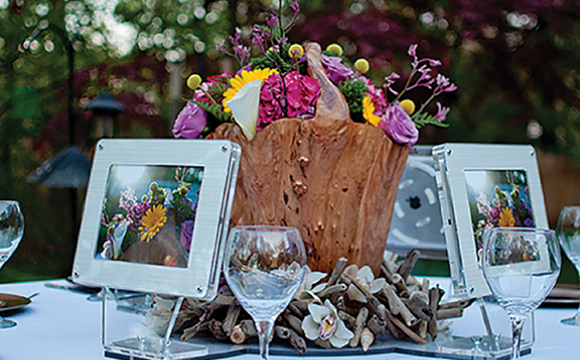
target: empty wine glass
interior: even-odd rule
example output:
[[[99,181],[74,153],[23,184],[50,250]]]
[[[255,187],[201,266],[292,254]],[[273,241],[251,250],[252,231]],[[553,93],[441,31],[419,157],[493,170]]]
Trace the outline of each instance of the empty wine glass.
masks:
[[[18,202],[16,201],[0,200],[0,269],[11,256],[17,247],[23,235],[24,229],[24,219]],[[15,326],[16,322],[12,320],[7,320],[0,316],[0,328],[9,328]]]
[[[243,226],[232,228],[229,235],[224,264],[224,271],[227,282],[236,298],[242,306],[252,317],[259,335],[261,359],[268,360],[269,343],[274,322],[279,315],[287,306],[302,283],[305,271],[306,259],[304,245],[297,229],[288,227],[270,226]]]
[[[520,344],[522,331],[525,319],[532,311],[536,309],[549,293],[555,284],[559,274],[561,263],[560,251],[554,230],[529,228],[493,228],[484,232],[484,246],[482,268],[485,279],[490,289],[500,305],[508,313],[512,327],[512,359],[518,359],[520,355]]]
[[[557,229],[557,235],[560,243],[564,251],[579,273],[580,275],[580,206],[569,206],[562,209],[559,219]],[[562,319],[561,322],[568,325],[580,326],[580,308],[573,317]]]

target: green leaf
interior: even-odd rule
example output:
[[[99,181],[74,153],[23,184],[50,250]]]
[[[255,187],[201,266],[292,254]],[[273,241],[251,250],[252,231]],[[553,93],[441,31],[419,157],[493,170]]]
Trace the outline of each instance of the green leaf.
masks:
[[[449,124],[440,122],[439,120],[430,114],[426,113],[420,113],[422,114],[417,114],[414,116],[412,118],[417,128],[420,129],[426,125],[432,125],[445,128],[449,126]]]

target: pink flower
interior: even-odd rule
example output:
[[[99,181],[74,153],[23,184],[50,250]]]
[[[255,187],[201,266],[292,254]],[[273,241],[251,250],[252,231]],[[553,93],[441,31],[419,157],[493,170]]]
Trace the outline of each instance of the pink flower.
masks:
[[[207,113],[197,105],[191,102],[187,102],[186,106],[181,111],[178,115],[173,128],[173,134],[175,138],[196,139],[207,125]]]
[[[440,102],[437,102],[437,106],[438,110],[435,116],[434,116],[439,122],[443,122],[445,120],[448,113],[450,109],[447,107],[442,106]]]
[[[387,108],[387,103],[385,99],[384,93],[382,89],[377,89],[371,80],[361,75],[359,79],[364,81],[368,89],[366,94],[369,95],[373,102],[375,108],[374,115],[381,116]]]
[[[417,142],[419,133],[414,123],[410,117],[400,105],[394,104],[396,105],[389,105],[379,124],[379,126],[396,142],[402,145],[412,146]]]
[[[294,71],[287,74],[284,78],[286,86],[286,97],[285,95],[281,77],[278,73],[273,74],[263,82],[260,94],[260,106],[257,127],[258,132],[268,124],[280,118],[285,117],[283,107],[287,105],[287,117],[294,118],[302,117],[309,118],[314,116],[316,102],[320,94],[320,87],[317,80],[310,77],[301,75],[298,71]]]
[[[335,84],[339,84],[344,79],[352,77],[355,73],[353,71],[342,64],[342,59],[338,57],[330,56],[323,54],[321,56],[321,61],[325,69],[327,75],[330,80]]]
[[[151,204],[149,202],[145,203],[139,203],[133,206],[129,212],[127,216],[129,221],[129,230],[133,232],[138,232],[138,228],[142,225],[142,218],[145,214],[147,210],[151,208]]]

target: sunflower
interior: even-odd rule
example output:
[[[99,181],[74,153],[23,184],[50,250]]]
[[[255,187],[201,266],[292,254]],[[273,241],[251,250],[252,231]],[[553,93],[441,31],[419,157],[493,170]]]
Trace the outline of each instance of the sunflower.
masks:
[[[156,205],[151,208],[147,210],[145,214],[142,218],[142,226],[139,227],[140,236],[140,240],[148,242],[155,236],[164,225],[167,220],[166,213],[166,208],[162,205]]]
[[[369,97],[368,95],[364,97],[363,102],[363,118],[373,125],[377,127],[380,121],[382,121],[380,117],[374,114],[375,108],[375,106],[370,96]]]
[[[515,219],[514,217],[511,209],[506,207],[501,210],[499,217],[498,225],[501,227],[513,227],[515,224]]]
[[[251,82],[255,80],[262,80],[266,79],[273,73],[277,73],[277,70],[266,68],[263,69],[258,69],[249,71],[243,70],[240,74],[235,76],[234,78],[230,79],[230,86],[223,94],[224,97],[222,102],[225,112],[230,113],[232,112],[228,105],[226,105],[226,102],[234,98],[237,92],[243,88],[246,84]]]

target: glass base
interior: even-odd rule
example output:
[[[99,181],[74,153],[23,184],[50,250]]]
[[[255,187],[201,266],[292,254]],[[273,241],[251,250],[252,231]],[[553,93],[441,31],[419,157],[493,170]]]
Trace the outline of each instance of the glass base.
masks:
[[[17,324],[17,322],[13,320],[10,320],[4,319],[0,317],[0,329],[3,329],[15,327]]]
[[[580,326],[580,312],[577,312],[573,317],[569,318],[561,319],[560,323],[567,325],[576,326]]]

